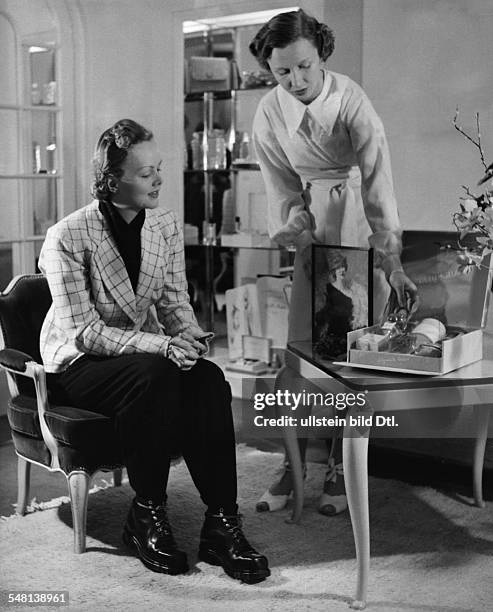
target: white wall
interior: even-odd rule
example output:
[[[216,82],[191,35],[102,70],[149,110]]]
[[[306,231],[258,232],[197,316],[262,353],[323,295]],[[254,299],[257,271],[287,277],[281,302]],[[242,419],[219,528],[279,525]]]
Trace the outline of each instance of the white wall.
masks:
[[[453,230],[451,214],[457,209],[462,183],[474,188],[483,170],[477,149],[454,130],[452,122],[456,107],[460,107],[460,121],[470,134],[475,136],[475,113],[480,112],[483,144],[488,163],[493,159],[493,0],[365,0],[364,6],[363,67],[363,85],[384,121],[391,148],[394,178],[402,223],[405,228]]]
[[[84,146],[84,173],[90,181],[90,160],[94,144],[101,132],[119,118],[131,117],[152,129],[163,153],[166,200],[162,204],[181,212],[183,201],[182,183],[183,117],[183,55],[181,27],[182,20],[207,16],[231,14],[284,6],[292,4],[278,0],[232,0],[225,2],[210,0],[188,0],[164,2],[160,0],[84,0],[67,0],[80,11],[84,32],[85,60],[85,75],[84,113],[87,121]],[[323,3],[319,0],[307,0],[297,3],[316,9]]]
[[[85,200],[89,202],[89,185],[91,177],[90,161],[95,143],[101,132],[117,120],[126,117],[134,119],[153,130],[164,157],[164,180],[170,187],[168,204],[170,208],[180,208],[174,191],[176,182],[174,163],[177,154],[173,140],[173,131],[176,120],[173,105],[171,78],[173,71],[174,53],[168,5],[158,0],[104,0],[87,0],[78,4],[81,14],[85,51],[85,90],[83,111],[86,118],[86,137],[83,145],[85,162],[84,169],[87,186]]]

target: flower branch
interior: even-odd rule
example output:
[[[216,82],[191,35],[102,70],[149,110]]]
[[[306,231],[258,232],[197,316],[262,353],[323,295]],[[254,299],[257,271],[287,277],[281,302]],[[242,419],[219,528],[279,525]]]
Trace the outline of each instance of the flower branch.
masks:
[[[452,217],[453,222],[459,233],[458,243],[459,259],[462,264],[483,267],[482,262],[487,255],[493,252],[493,188],[485,187],[483,191],[476,196],[467,185],[461,185],[467,196],[460,197],[460,212],[455,212]],[[459,110],[457,107],[453,122],[455,129],[478,148],[482,165],[486,171],[485,176],[479,181],[478,185],[487,184],[493,177],[493,164],[488,165],[485,160],[481,139],[479,113],[476,113],[476,126],[477,134],[476,138],[471,137],[458,123]],[[463,246],[462,241],[467,235],[473,235],[473,246]]]

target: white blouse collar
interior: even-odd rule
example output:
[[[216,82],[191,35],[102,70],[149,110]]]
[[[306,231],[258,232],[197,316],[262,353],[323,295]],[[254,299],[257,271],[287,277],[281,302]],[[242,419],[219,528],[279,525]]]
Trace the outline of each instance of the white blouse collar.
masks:
[[[341,94],[344,88],[340,91],[335,89],[332,84],[337,84],[334,73],[324,70],[324,83],[321,92],[310,104],[306,105],[285,90],[279,85],[277,87],[277,94],[279,103],[289,135],[292,138],[299,128],[307,109],[309,109],[312,116],[326,132],[331,133],[334,124],[339,112],[341,103]]]

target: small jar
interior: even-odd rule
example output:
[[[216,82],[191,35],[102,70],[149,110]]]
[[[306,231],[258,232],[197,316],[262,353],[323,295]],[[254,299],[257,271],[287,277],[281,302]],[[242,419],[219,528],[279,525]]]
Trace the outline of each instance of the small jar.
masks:
[[[434,344],[442,340],[446,335],[446,329],[444,324],[437,319],[431,318],[424,318],[417,324],[413,330],[413,334],[415,337],[415,342],[418,344]]]
[[[202,244],[204,245],[211,246],[216,245],[217,241],[216,232],[216,224],[213,222],[209,222],[205,220],[203,222],[203,235]]]

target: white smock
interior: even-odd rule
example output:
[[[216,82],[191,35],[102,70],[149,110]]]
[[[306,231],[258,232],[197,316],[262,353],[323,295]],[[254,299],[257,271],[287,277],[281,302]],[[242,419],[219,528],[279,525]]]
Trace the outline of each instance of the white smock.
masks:
[[[290,307],[288,340],[311,340],[311,312],[310,243],[314,241],[321,244],[368,247],[374,247],[376,264],[388,273],[400,268],[401,232],[394,192],[388,146],[382,123],[362,88],[346,76],[324,70],[324,83],[320,95],[307,106],[279,86],[270,91],[260,102],[254,119],[253,134],[256,151],[266,188],[268,204],[268,230],[272,239],[284,246],[295,245],[297,250]],[[381,271],[374,283],[374,314],[379,316],[388,297],[388,287]],[[311,183],[311,211],[316,225],[311,232],[300,220],[300,212],[306,210],[302,194],[307,182]]]

